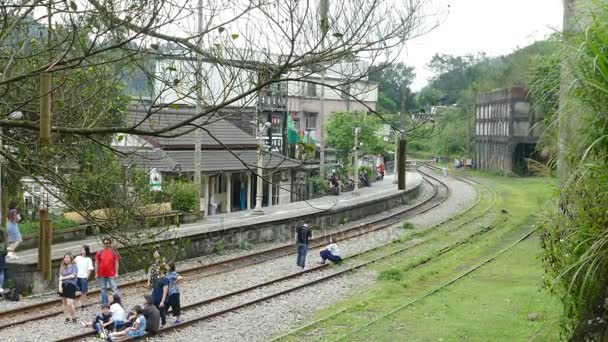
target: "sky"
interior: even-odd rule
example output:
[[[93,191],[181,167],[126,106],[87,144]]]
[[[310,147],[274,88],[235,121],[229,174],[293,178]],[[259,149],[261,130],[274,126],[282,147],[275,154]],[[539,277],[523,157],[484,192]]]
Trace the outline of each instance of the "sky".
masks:
[[[427,80],[433,76],[426,66],[434,54],[438,53],[458,55],[473,54],[480,52],[486,52],[488,56],[496,56],[508,54],[514,51],[519,47],[527,46],[538,40],[542,40],[552,33],[561,30],[563,9],[561,0],[436,0],[435,6],[445,13],[441,25],[429,33],[408,42],[407,47],[402,53],[397,60],[415,68],[416,77],[412,85],[413,90],[418,91],[427,84]]]

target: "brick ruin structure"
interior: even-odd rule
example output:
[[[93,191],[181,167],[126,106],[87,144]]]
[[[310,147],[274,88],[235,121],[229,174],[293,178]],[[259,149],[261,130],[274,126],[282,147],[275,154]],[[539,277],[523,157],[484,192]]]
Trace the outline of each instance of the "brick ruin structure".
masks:
[[[536,123],[543,119],[534,115],[531,105],[527,98],[527,91],[523,88],[515,87],[479,94],[477,97],[475,131],[476,135],[475,142],[475,164],[477,169],[501,172],[523,174],[527,172],[526,158],[534,158],[537,143],[540,131]]]

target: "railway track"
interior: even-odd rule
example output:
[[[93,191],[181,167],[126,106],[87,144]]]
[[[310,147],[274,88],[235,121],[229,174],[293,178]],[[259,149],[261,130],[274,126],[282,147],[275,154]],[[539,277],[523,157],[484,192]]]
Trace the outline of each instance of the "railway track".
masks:
[[[421,260],[409,266],[408,269],[412,269],[427,263],[436,258],[449,252],[457,247],[462,245],[468,242],[474,238],[485,233],[494,228],[493,226],[488,226],[472,234],[466,238],[441,249],[429,257]],[[484,186],[490,195],[491,196],[489,205],[478,214],[470,217],[455,226],[448,228],[446,232],[453,231],[466,225],[484,216],[496,205],[498,194],[494,190]],[[303,330],[319,324],[346,312],[350,308],[346,307],[338,311],[292,330],[277,337],[271,339],[270,342],[274,342],[279,341],[296,333]],[[411,305],[428,296],[433,294],[459,280],[470,273],[476,270],[486,263],[492,260],[505,251],[502,251],[470,270],[450,281],[433,290],[401,307],[398,310],[400,310],[407,306]],[[481,202],[481,194],[474,203],[466,209],[462,211],[455,216],[436,224],[429,228],[430,229],[443,225],[448,222],[459,218],[470,212],[474,208]],[[355,332],[360,330],[380,319],[378,318],[361,327],[358,327],[354,330],[350,331],[347,335],[342,336],[337,340],[341,340]],[[474,183],[480,186],[484,185],[470,178],[452,177],[470,183]],[[432,170],[440,170],[442,169],[423,163],[424,166]],[[534,232],[532,231],[517,242],[517,244]],[[396,309],[385,316],[387,316],[397,311]]]
[[[405,218],[431,210],[447,200],[451,194],[449,187],[434,176],[422,172],[425,181],[431,185],[433,189],[432,195],[414,207],[399,209],[389,215],[374,221],[364,223],[360,225],[331,234],[335,241],[344,241],[384,229]],[[196,274],[196,278],[203,278],[231,271],[240,268],[260,263],[289,255],[294,254],[293,244],[286,244],[277,247],[210,264],[188,268],[181,271],[181,275]],[[52,300],[0,312],[0,330],[6,328],[59,315],[63,312],[57,309],[61,300],[57,298]],[[140,288],[145,286],[146,280],[142,279],[127,282],[120,284],[121,291]],[[328,235],[311,239],[311,249],[327,244]],[[89,295],[99,294],[99,289],[89,291]],[[95,305],[98,303],[92,303],[88,305]],[[10,319],[14,317],[20,317],[17,319]]]
[[[404,246],[379,256],[374,256],[358,263],[357,259],[378,251],[386,245],[378,246],[343,258],[345,263],[353,262],[352,265],[309,281],[303,281],[293,286],[280,285],[302,277],[307,274],[312,274],[329,269],[327,264],[313,267],[297,273],[290,274],[261,283],[246,287],[235,291],[182,306],[182,309],[191,312],[201,310],[210,305],[230,301],[236,302],[218,310],[204,313],[180,323],[165,327],[160,331],[166,333],[208,320],[234,311],[260,303],[343,275],[376,262],[411,249],[428,241],[424,240],[416,241],[412,239]],[[425,173],[425,175],[444,187],[447,196],[441,196],[438,200],[435,196],[435,201],[425,202],[430,204],[419,211],[425,212],[441,204],[448,198],[450,191],[446,184],[434,177]],[[61,338],[54,341],[78,341],[94,335],[93,331]],[[273,286],[282,286],[286,288],[259,296],[256,293]],[[491,228],[487,228],[475,232],[462,241],[456,243],[459,245]],[[441,232],[448,232],[463,226],[473,220],[472,219],[444,230]],[[238,297],[256,292],[254,298],[244,301]],[[381,229],[379,225],[360,233],[356,236],[367,234],[373,231]],[[479,202],[479,198],[476,203],[459,214],[469,211]],[[488,208],[482,212],[486,213],[494,204],[494,199]],[[448,249],[440,251],[439,255],[445,253]],[[475,216],[474,220],[483,215]]]

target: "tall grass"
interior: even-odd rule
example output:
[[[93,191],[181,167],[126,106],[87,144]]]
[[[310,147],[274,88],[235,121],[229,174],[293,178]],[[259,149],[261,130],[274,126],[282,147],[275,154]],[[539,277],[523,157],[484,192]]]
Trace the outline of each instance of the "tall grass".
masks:
[[[563,39],[560,54],[562,65],[561,86],[570,101],[560,103],[560,108],[552,118],[551,125],[568,124],[569,136],[574,138],[567,141],[563,160],[570,169],[569,178],[564,180],[559,194],[560,210],[544,224],[542,237],[543,259],[548,276],[547,282],[564,302],[564,332],[569,338],[578,339],[584,336],[601,336],[607,329],[606,325],[587,324],[589,320],[604,316],[606,311],[604,303],[607,297],[608,273],[608,3],[598,2],[589,27],[577,35]]]

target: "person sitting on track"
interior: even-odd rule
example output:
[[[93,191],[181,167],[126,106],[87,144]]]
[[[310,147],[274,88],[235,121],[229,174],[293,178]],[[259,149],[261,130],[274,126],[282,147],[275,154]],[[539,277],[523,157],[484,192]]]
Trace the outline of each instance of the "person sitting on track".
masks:
[[[81,322],[83,327],[93,327],[98,334],[101,339],[106,339],[107,335],[106,331],[112,329],[114,323],[112,319],[112,314],[110,311],[110,305],[105,304],[101,306],[102,312],[96,315],[93,321],[85,321]]]
[[[124,329],[125,318],[125,314],[119,294],[114,293],[109,297],[110,305],[110,310],[112,314],[113,328],[117,331]]]
[[[144,335],[146,331],[146,320],[143,314],[143,310],[140,305],[136,305],[131,311],[135,318],[134,324],[130,327],[122,331],[110,334],[107,339],[109,341],[122,341],[127,339],[140,337]]]
[[[338,245],[334,243],[333,242],[332,238],[330,238],[330,244],[325,248],[320,251],[320,256],[322,260],[319,264],[325,264],[325,260],[329,260],[335,263],[338,263],[342,261],[342,259],[340,256],[340,251]]]
[[[158,334],[160,326],[160,313],[154,304],[153,300],[151,295],[147,294],[144,297],[145,303],[143,309],[143,314],[146,319],[147,324],[146,327],[146,331],[154,335]]]

